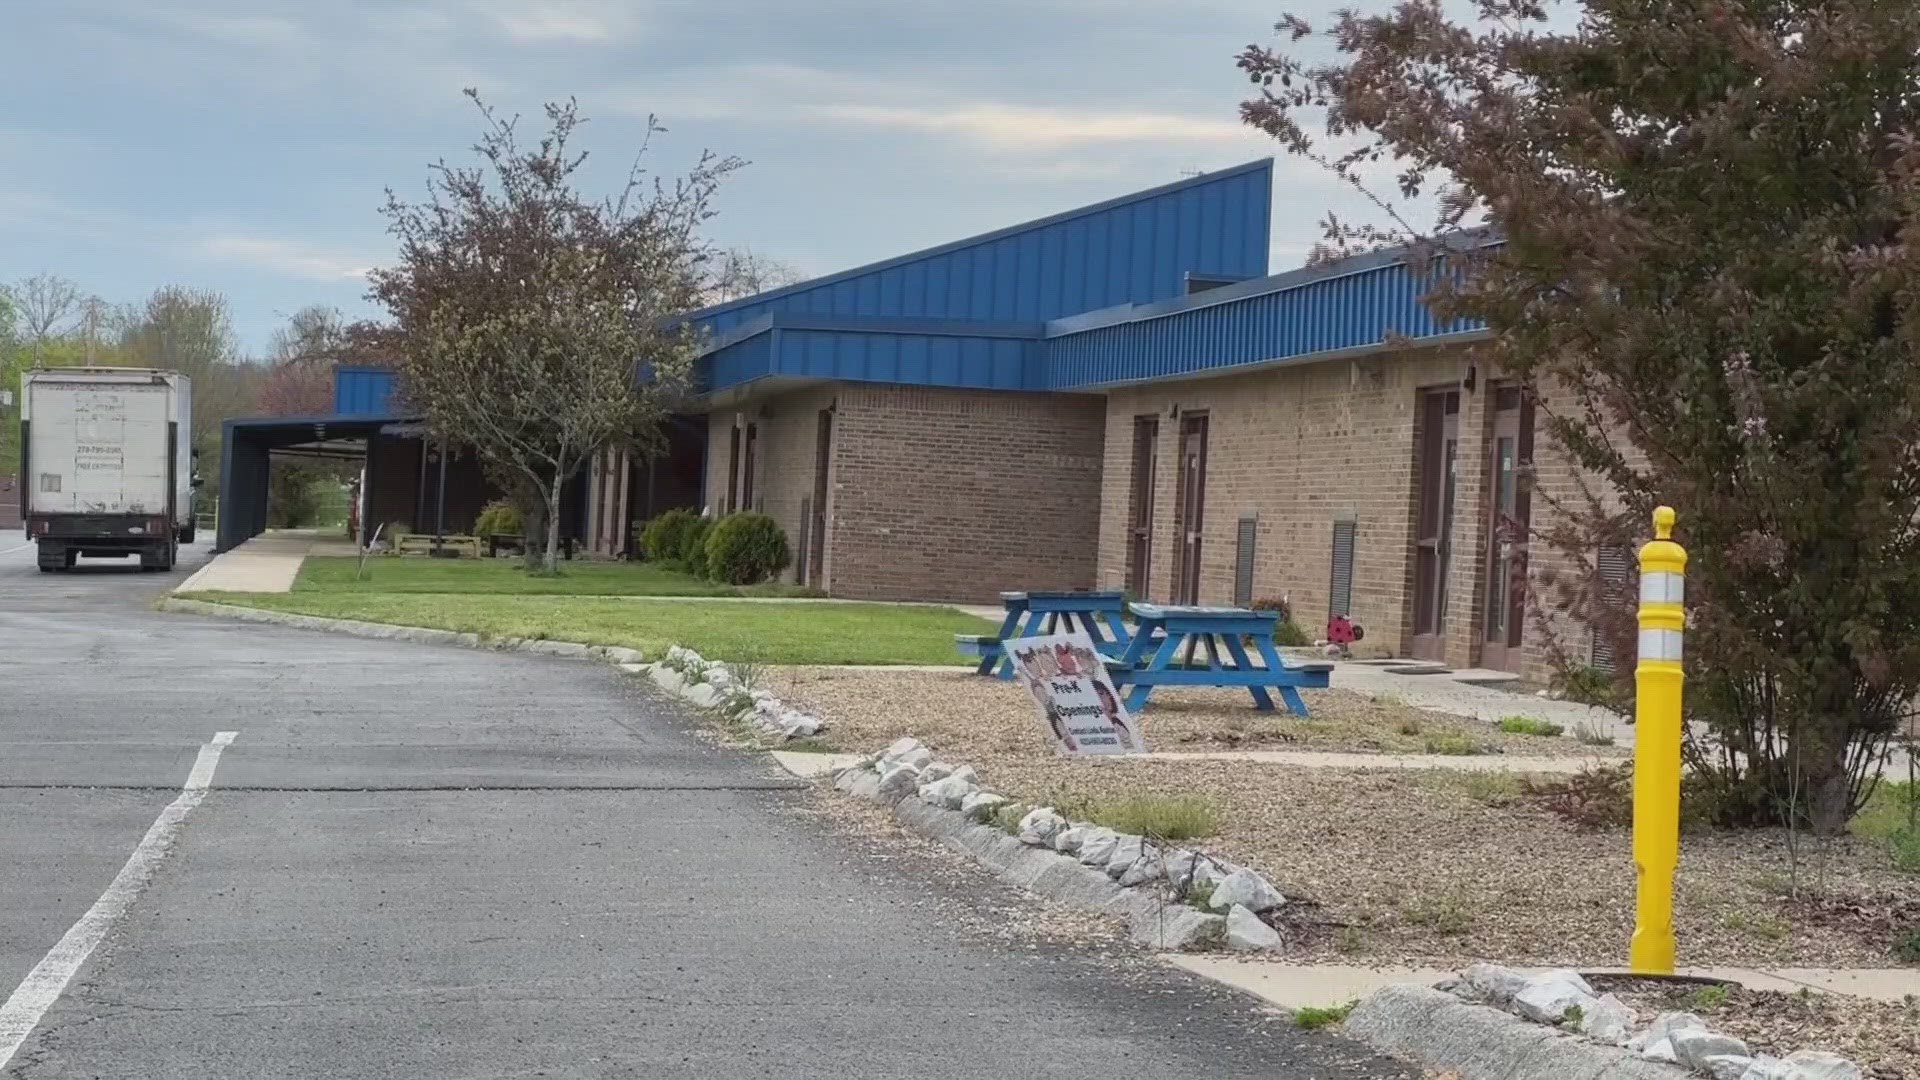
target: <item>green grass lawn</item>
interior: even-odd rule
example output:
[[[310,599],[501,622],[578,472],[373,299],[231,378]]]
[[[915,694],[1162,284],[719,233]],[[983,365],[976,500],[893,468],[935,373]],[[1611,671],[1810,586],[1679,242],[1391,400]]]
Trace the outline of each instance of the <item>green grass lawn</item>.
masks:
[[[953,634],[992,632],[984,621],[946,607],[852,603],[626,598],[611,596],[519,595],[504,593],[444,593],[303,590],[282,594],[199,593],[185,598],[319,616],[474,632],[490,636],[539,638],[639,648],[650,660],[661,657],[669,645],[680,644],[715,659],[782,664],[968,664],[954,649]]]

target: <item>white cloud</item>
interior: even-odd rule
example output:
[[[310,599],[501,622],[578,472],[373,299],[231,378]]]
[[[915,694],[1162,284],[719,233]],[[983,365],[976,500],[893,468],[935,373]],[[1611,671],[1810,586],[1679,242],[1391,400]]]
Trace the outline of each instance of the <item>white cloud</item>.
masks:
[[[1064,143],[1150,141],[1247,141],[1251,132],[1243,125],[1229,120],[1156,112],[1114,111],[1074,111],[991,102],[983,102],[953,107],[909,107],[842,104],[820,107],[818,114],[828,119],[858,125],[954,135],[1000,146],[1055,145]]]
[[[509,0],[496,6],[490,17],[510,41],[522,44],[570,44],[603,45],[631,43],[638,36],[639,20],[630,0],[607,3],[594,0]]]
[[[321,249],[298,241],[241,234],[217,234],[203,239],[196,245],[199,252],[208,258],[258,267],[289,277],[311,282],[339,284],[362,281],[371,268],[371,261],[365,258],[357,259]]]

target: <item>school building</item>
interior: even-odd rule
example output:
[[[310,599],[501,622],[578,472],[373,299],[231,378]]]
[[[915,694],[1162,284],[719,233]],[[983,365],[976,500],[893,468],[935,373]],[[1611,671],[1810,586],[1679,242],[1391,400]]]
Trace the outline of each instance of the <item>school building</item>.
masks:
[[[1160,602],[1240,605],[1283,596],[1310,637],[1337,613],[1365,626],[1366,646],[1396,654],[1545,675],[1548,652],[1524,599],[1551,556],[1527,550],[1537,488],[1573,490],[1575,470],[1536,437],[1532,402],[1475,357],[1476,326],[1439,324],[1420,302],[1423,279],[1390,253],[1268,275],[1272,164],[1261,160],[710,308],[692,316],[710,330],[694,410],[707,416],[704,507],[764,510],[784,525],[798,556],[790,577],[847,598],[992,601],[1001,589],[1123,588]]]

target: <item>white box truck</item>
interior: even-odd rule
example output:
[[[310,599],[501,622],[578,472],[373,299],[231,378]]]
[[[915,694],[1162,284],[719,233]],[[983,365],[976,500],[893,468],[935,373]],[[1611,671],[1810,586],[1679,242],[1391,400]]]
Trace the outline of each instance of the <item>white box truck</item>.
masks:
[[[193,469],[190,378],[176,372],[149,369],[77,368],[31,370],[22,375],[20,508],[27,537],[37,544],[40,570],[72,569],[78,556],[139,556],[142,569],[171,569],[180,543],[193,541],[193,492],[198,482]]]

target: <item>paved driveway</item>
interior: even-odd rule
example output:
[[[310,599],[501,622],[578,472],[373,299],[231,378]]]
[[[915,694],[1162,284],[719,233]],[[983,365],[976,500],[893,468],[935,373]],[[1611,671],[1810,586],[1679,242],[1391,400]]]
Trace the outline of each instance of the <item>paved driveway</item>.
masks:
[[[0,991],[16,1018],[42,982],[14,991],[91,909],[138,850],[152,859],[151,878],[36,1022],[0,1075],[12,1078],[822,1077],[1167,1077],[1356,1078],[1406,1075],[1340,1040],[1302,1033],[1182,974],[1063,948],[1022,946],[979,930],[992,910],[835,833],[803,812],[809,797],[762,759],[713,748],[669,705],[611,669],[577,662],[372,641],[153,612],[150,601],[204,558],[204,549],[169,576],[112,567],[41,575],[0,539]],[[160,842],[142,840],[218,732],[233,731],[203,800]]]

